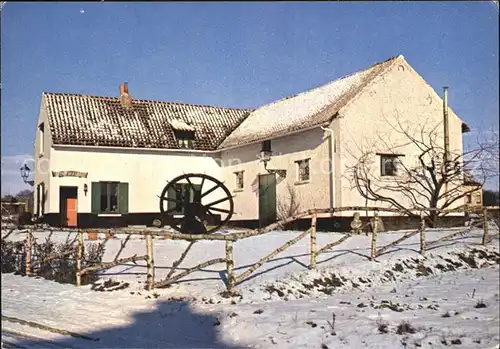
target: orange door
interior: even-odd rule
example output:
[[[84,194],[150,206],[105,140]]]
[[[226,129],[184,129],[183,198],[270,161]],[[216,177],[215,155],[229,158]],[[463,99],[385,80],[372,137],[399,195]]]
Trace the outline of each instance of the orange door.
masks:
[[[67,226],[77,226],[77,199],[75,198],[67,198],[66,201],[66,208]]]

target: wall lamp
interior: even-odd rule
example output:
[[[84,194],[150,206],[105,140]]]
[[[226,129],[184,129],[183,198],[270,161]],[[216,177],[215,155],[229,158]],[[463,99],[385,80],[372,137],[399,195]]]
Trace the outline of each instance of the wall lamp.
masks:
[[[31,170],[30,169],[25,163],[24,166],[20,168],[21,176],[24,182],[24,183],[28,184],[32,186],[34,186],[34,182],[33,180],[31,181],[28,180],[30,173]]]

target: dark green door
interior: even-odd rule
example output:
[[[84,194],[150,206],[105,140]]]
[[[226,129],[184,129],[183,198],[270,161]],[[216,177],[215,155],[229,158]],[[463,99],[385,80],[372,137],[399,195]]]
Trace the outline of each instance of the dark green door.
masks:
[[[276,221],[277,214],[276,207],[276,178],[274,174],[266,174],[264,175],[259,175],[259,226],[264,227]]]

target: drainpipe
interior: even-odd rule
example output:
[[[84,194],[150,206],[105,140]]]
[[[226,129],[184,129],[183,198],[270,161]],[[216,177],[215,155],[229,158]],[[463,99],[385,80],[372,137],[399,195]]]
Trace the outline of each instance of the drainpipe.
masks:
[[[329,140],[330,144],[329,155],[330,169],[329,173],[330,185],[330,206],[331,208],[335,207],[335,176],[334,169],[335,169],[333,160],[335,155],[335,143],[334,132],[331,128],[321,126],[321,130],[328,132],[330,135]],[[331,215],[333,216],[333,212]]]
[[[446,85],[444,88],[443,86],[444,96],[443,103],[444,133],[444,158],[445,164],[447,164],[449,159],[449,131],[448,110],[448,88]]]
[[[444,121],[443,119],[444,131],[444,164],[446,173],[448,172],[449,160],[449,131],[448,108],[448,87],[444,85],[443,90],[444,94],[443,103],[443,115]],[[445,191],[447,194],[448,190],[448,182],[445,182]]]

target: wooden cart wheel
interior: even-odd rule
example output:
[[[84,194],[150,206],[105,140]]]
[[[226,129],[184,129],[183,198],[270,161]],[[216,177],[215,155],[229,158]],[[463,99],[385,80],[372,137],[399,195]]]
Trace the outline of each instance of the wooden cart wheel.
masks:
[[[220,181],[206,174],[185,174],[175,178],[167,184],[161,193],[160,197],[160,210],[165,221],[168,221],[170,226],[181,233],[190,234],[209,234],[214,232],[230,220],[234,212],[234,204],[232,195],[226,186]],[[180,216],[180,220],[176,220],[174,216]],[[226,207],[217,207],[222,204]],[[211,197],[207,196],[211,193]]]

